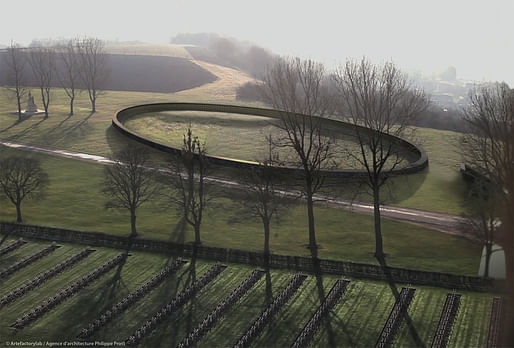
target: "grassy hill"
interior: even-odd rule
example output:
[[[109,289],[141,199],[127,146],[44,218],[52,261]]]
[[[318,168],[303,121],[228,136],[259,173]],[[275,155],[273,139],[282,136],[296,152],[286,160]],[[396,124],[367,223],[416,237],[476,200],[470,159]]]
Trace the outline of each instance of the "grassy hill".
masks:
[[[117,91],[131,91],[165,93],[170,93],[194,88],[214,81],[218,78],[213,74],[187,58],[161,55],[151,55],[107,54],[105,80],[100,82],[101,89]],[[55,70],[51,83],[52,87],[61,87],[58,77],[65,75],[65,65],[58,55],[55,55]],[[9,74],[4,57],[6,52],[0,52],[0,85],[10,84],[8,78]],[[28,63],[25,72],[25,85],[37,88],[37,83]],[[81,85],[79,80],[79,89]]]

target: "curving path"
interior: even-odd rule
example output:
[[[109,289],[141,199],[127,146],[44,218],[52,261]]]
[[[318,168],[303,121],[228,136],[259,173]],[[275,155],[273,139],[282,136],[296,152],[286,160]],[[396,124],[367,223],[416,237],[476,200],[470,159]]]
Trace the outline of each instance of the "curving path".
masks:
[[[473,236],[462,231],[459,227],[464,220],[462,217],[448,214],[384,205],[381,208],[381,216],[410,223],[424,226],[451,234],[464,236],[470,238],[474,238]],[[62,150],[46,148],[32,145],[12,142],[0,139],[0,144],[7,147],[31,151],[61,157],[92,162],[107,165],[112,164],[113,161],[105,157],[101,156]],[[341,199],[336,199],[318,195],[314,196],[318,202],[324,202],[332,206],[347,210],[370,214],[373,214],[373,205],[365,203]],[[214,177],[209,177],[208,180],[220,185],[231,187],[243,188],[244,186],[235,181]],[[298,196],[297,192],[290,191],[285,194],[293,196]],[[163,170],[160,168],[153,168],[157,170]]]

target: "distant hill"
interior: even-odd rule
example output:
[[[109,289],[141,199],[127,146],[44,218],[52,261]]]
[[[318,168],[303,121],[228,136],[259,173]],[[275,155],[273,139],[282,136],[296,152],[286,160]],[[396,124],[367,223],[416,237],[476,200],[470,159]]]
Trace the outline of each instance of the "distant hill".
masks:
[[[194,34],[186,33],[181,33],[171,39],[171,43],[175,45],[182,45],[194,59],[200,60],[223,66],[234,68],[244,71],[256,78],[260,78],[265,71],[266,67],[272,64],[277,57],[275,54],[260,46],[233,38],[223,37],[213,33],[198,33]]]
[[[167,93],[176,92],[193,88],[218,80],[215,75],[196,64],[185,58],[165,56],[145,55],[108,54],[108,63],[109,77],[105,82],[101,89],[110,90]],[[0,52],[0,85],[5,85],[9,84],[7,67],[4,61],[5,52]],[[37,87],[29,65],[27,65],[27,81],[25,84],[29,87]],[[64,67],[60,59],[56,56],[56,68],[58,72],[64,72]],[[53,87],[60,87],[57,77],[52,82]]]

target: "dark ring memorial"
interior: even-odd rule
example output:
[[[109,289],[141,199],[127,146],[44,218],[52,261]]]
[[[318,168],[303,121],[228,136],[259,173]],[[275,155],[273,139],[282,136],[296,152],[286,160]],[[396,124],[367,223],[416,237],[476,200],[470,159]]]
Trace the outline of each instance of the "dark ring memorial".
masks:
[[[169,111],[184,111],[217,112],[268,117],[277,119],[281,119],[284,112],[279,110],[231,105],[200,103],[155,103],[131,106],[117,111],[112,118],[112,125],[123,134],[141,143],[167,153],[180,154],[180,149],[158,142],[143,136],[125,127],[124,122],[134,116],[149,113]],[[428,166],[428,157],[422,148],[404,139],[391,135],[385,135],[385,139],[402,148],[402,154],[407,160],[408,164],[394,169],[386,175],[392,176],[419,172]],[[325,131],[336,131],[340,134],[346,134],[353,137],[357,132],[371,132],[367,128],[332,119],[322,118]],[[223,166],[236,167],[248,167],[259,166],[256,162],[209,155],[208,159],[212,163]],[[355,169],[335,169],[324,171],[327,177],[341,178],[360,177],[368,174],[365,170]],[[282,172],[294,174],[299,171],[299,168],[287,167],[276,167]],[[304,115],[296,115],[301,118]]]

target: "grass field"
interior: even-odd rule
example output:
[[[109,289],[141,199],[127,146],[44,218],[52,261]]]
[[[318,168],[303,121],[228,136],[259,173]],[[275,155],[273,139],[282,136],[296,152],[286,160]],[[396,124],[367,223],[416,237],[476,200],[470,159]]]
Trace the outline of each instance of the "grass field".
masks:
[[[184,58],[191,59],[193,58],[184,46],[169,44],[147,44],[139,43],[134,45],[130,44],[109,45],[105,47],[105,52],[112,54],[142,55],[157,56],[163,56]]]
[[[266,159],[267,147],[267,137],[271,136],[275,141],[286,137],[285,132],[279,129],[280,122],[275,118],[215,112],[176,111],[149,113],[128,119],[124,123],[127,128],[145,137],[180,149],[183,144],[183,136],[190,124],[193,134],[206,144],[207,151],[211,155],[258,162]],[[347,155],[348,151],[354,153],[360,151],[360,147],[354,139],[346,137],[338,137],[331,140],[334,144],[332,150],[333,156],[326,164],[335,169],[358,169],[362,167]],[[297,162],[295,151],[291,148],[276,147],[275,150],[286,164]]]
[[[96,247],[90,256],[0,310],[0,336],[2,341],[78,341],[76,337],[82,328],[143,283],[149,280],[174,258],[168,255],[131,251],[125,263],[115,268],[23,329],[15,330],[9,327],[16,319],[79,278],[123,251]],[[332,345],[369,347],[374,345],[394,303],[393,288],[400,290],[403,285],[351,279],[348,288],[312,341],[311,347]],[[198,325],[200,321],[250,273],[253,268],[229,263],[227,269],[190,301],[171,316],[141,343],[141,347],[168,347],[177,345],[183,337]],[[199,259],[189,261],[175,274],[167,279],[116,319],[95,333],[91,341],[122,342],[177,294],[214,264]],[[272,297],[277,295],[292,278],[293,273],[287,271],[271,270],[267,276],[263,276],[247,294],[243,296],[200,342],[200,346],[231,346],[267,306]],[[289,346],[317,308],[336,280],[335,276],[309,276],[303,284],[277,315],[272,323],[254,343],[253,347]],[[395,347],[412,347],[414,334],[418,336],[426,346],[430,345],[445,298],[447,290],[419,286],[409,309],[410,326],[403,322]],[[462,301],[448,347],[483,346],[486,341],[492,294],[462,292]],[[86,247],[62,243],[56,251],[12,275],[0,285],[0,296],[4,296],[12,290]],[[42,241],[30,241],[23,246],[0,259],[0,271],[49,244]],[[9,236],[2,247],[15,240]]]
[[[22,204],[23,217],[27,223],[90,231],[99,231],[117,235],[127,235],[129,231],[129,218],[126,211],[104,209],[105,197],[100,193],[104,170],[101,165],[43,155],[34,155],[43,161],[44,168],[49,174],[50,186],[42,200],[28,200]],[[480,244],[461,237],[453,236],[425,228],[395,221],[383,219],[383,229],[385,252],[389,254],[388,262],[395,266],[473,275],[477,274],[481,252]],[[320,257],[369,263],[375,261],[368,253],[374,251],[373,216],[347,212],[318,204],[315,210],[316,218],[317,240],[322,246]],[[263,244],[262,223],[244,211],[236,193],[222,190],[216,193],[202,224],[202,240],[208,245],[250,250],[261,250]],[[158,198],[149,204],[142,206],[137,213],[138,230],[143,237],[180,242],[188,242],[193,240],[192,230],[183,224],[175,208],[171,207],[164,198]],[[308,242],[306,208],[302,202],[297,202],[282,212],[280,223],[272,221],[271,250],[276,253],[300,255],[310,255],[305,246]],[[15,207],[4,200],[1,204],[0,219],[10,221],[15,220]],[[28,153],[21,150],[4,149],[0,156]]]
[[[63,91],[57,90],[53,93],[50,116],[47,120],[40,115],[35,115],[19,123],[16,115],[12,113],[14,103],[7,98],[6,93],[0,93],[0,139],[22,142],[55,148],[108,156],[124,144],[132,142],[111,127],[111,118],[115,111],[127,106],[143,103],[180,101],[234,103],[235,87],[247,77],[227,68],[213,66],[211,71],[222,77],[216,82],[197,88],[173,94],[168,94],[108,91],[98,99],[98,112],[93,115],[89,114],[89,105],[85,93],[79,97],[76,104],[76,114],[68,118],[68,102]],[[389,196],[388,190],[384,190],[384,203],[427,210],[456,214],[460,214],[466,211],[464,203],[467,197],[466,186],[459,173],[460,156],[458,147],[459,133],[429,129],[418,129],[416,142],[421,144],[428,153],[430,163],[428,169],[423,172],[391,180],[394,194]],[[348,194],[347,190],[342,189],[343,194]],[[362,195],[363,200],[370,199]],[[331,189],[333,193],[338,189]]]

